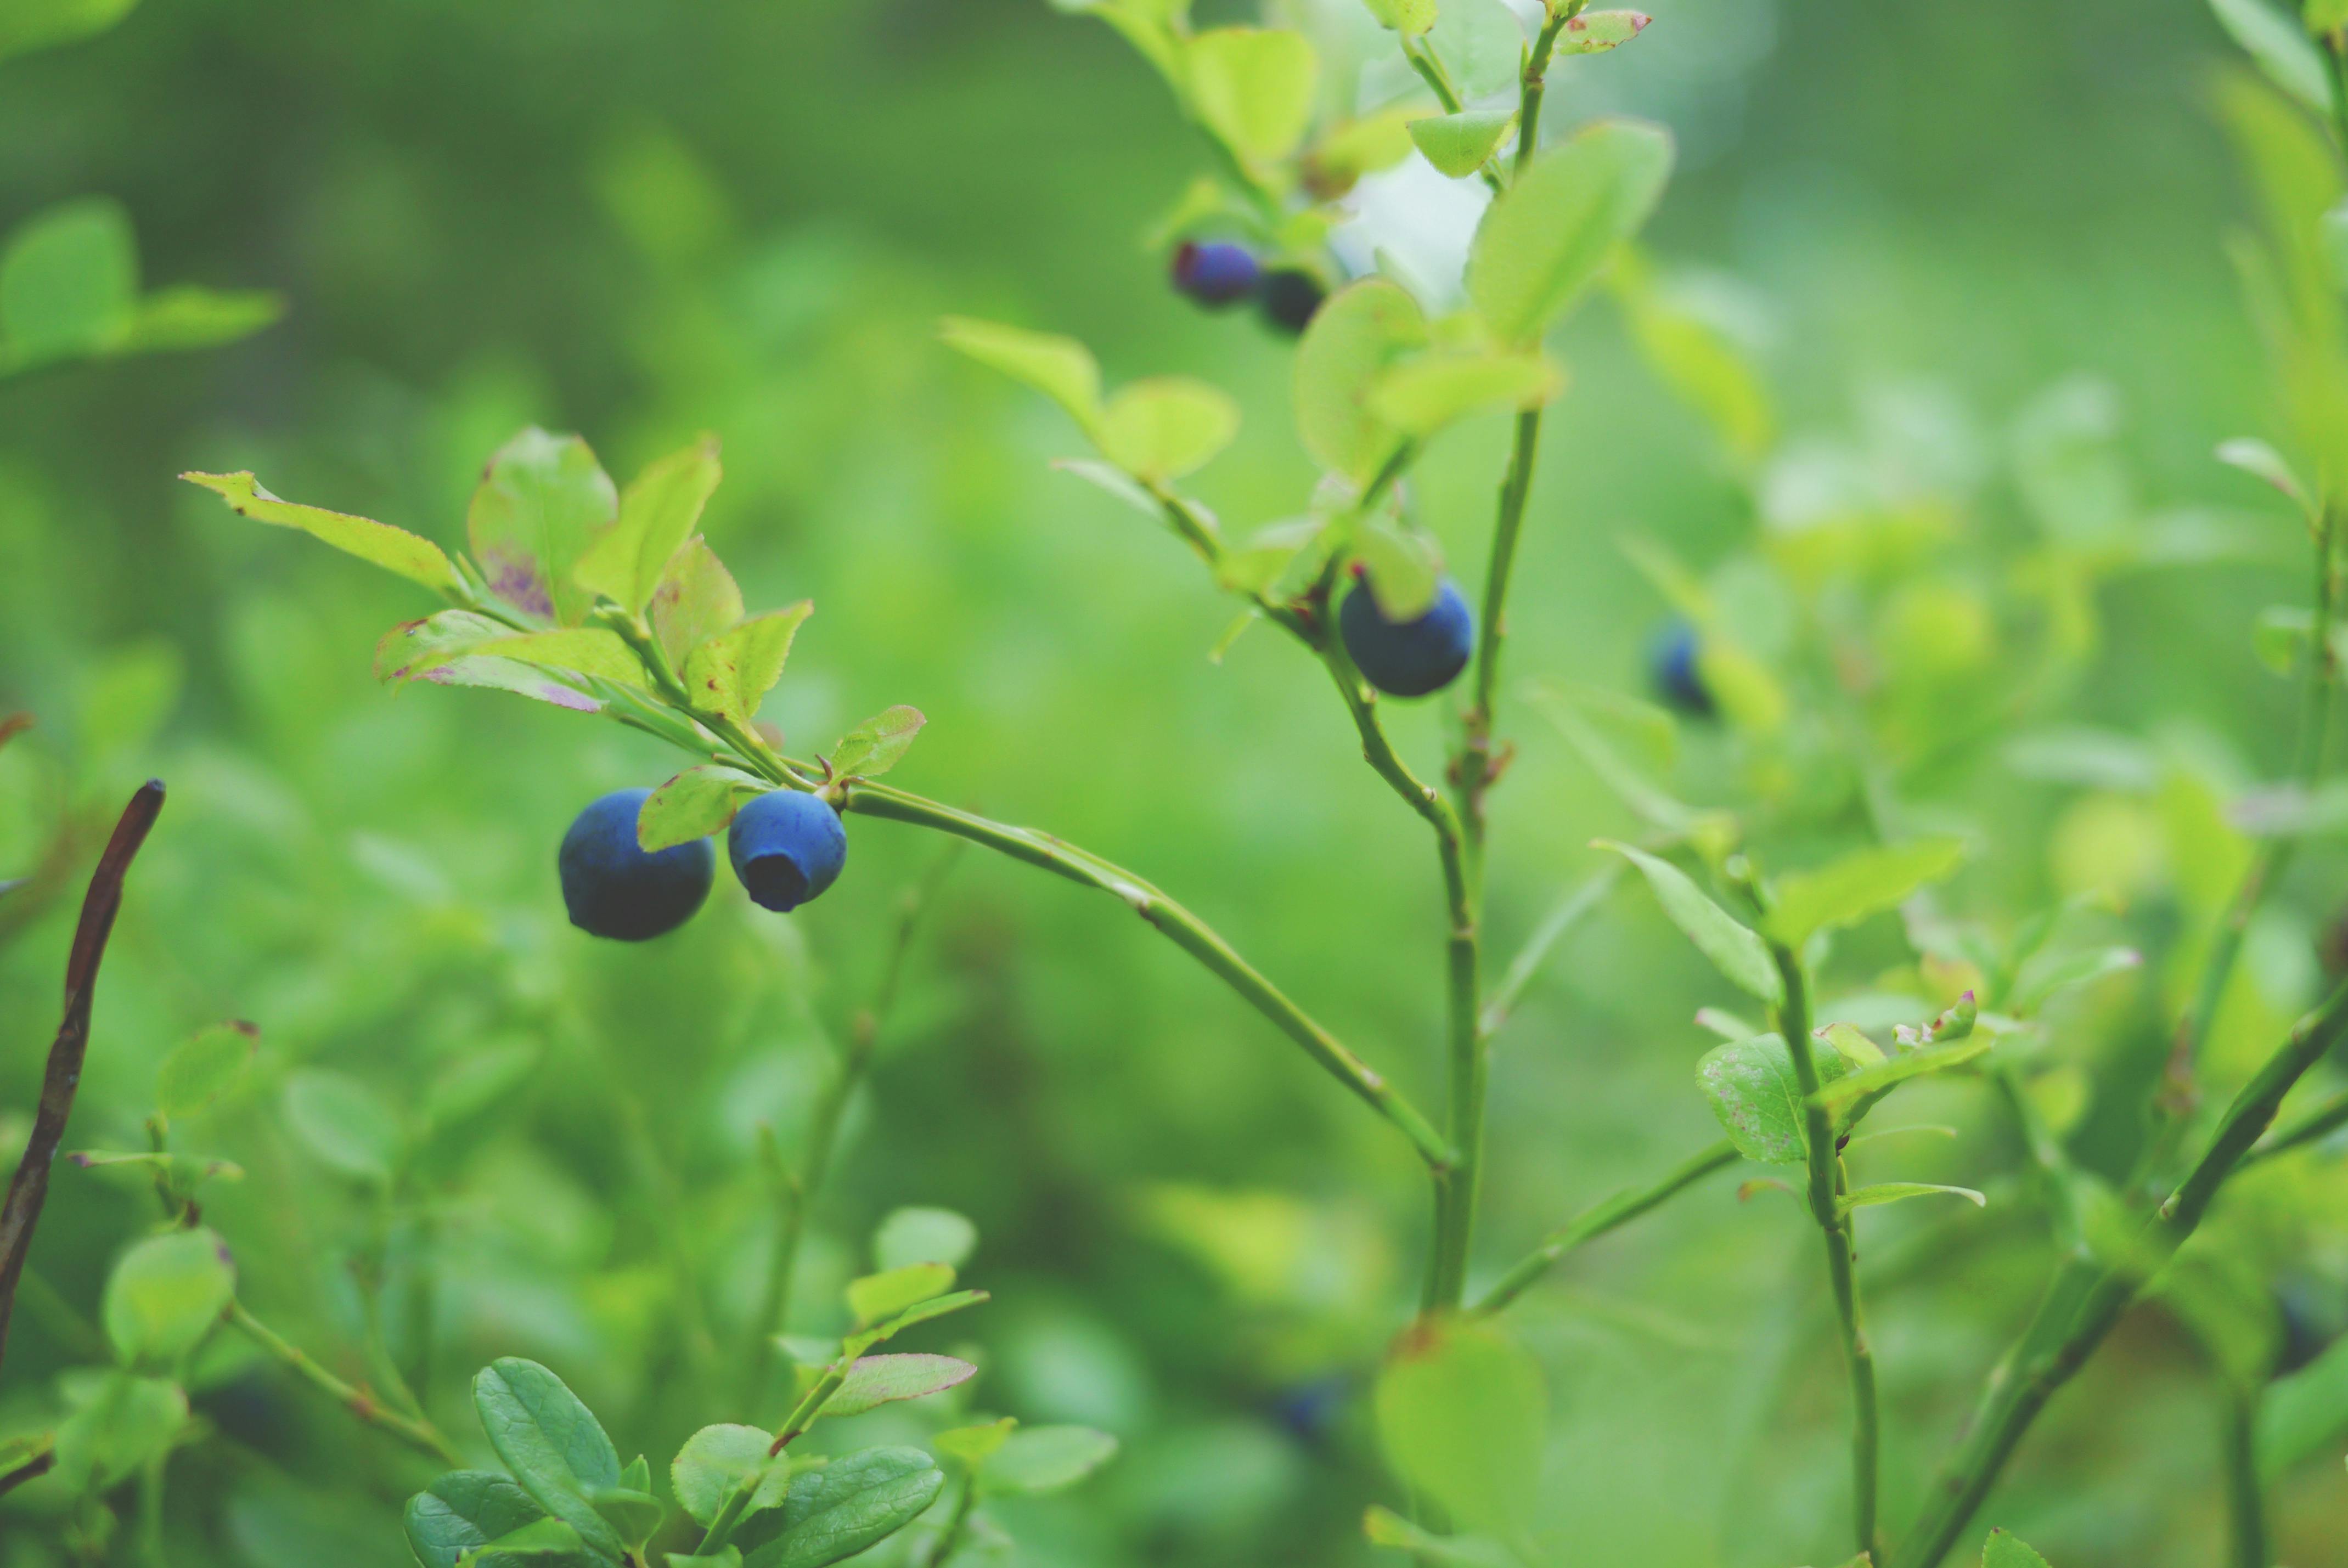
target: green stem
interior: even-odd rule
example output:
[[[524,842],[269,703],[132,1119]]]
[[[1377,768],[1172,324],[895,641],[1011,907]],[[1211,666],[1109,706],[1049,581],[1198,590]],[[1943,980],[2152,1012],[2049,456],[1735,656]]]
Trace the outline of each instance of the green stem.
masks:
[[[2226,1495],[2231,1568],[2271,1568],[2256,1448],[2260,1392],[2256,1388],[2237,1386],[2229,1379],[2225,1389],[2222,1433]]]
[[[1042,832],[1004,825],[879,784],[859,780],[839,788],[840,810],[921,826],[957,836],[1118,898],[1134,913],[1188,953],[1306,1050],[1316,1062],[1402,1132],[1429,1165],[1439,1170],[1454,1164],[1457,1154],[1408,1100],[1235,952],[1223,938],[1189,910],[1130,872]]]
[[[2348,1091],[2343,1091],[2286,1128],[2271,1135],[2243,1157],[2242,1166],[2249,1167],[2323,1138],[2348,1122]]]
[[[782,1212],[758,1314],[752,1321],[746,1358],[752,1369],[746,1396],[754,1405],[764,1397],[772,1371],[775,1351],[774,1336],[784,1331],[808,1212],[826,1180],[841,1119],[870,1069],[880,1028],[891,1011],[920,919],[963,846],[958,841],[900,897],[896,927],[871,1000],[851,1021],[849,1042],[811,1118],[798,1170],[791,1175],[782,1197]]]
[[[2007,1459],[2046,1403],[2099,1347],[2150,1276],[2197,1229],[2219,1188],[2270,1125],[2284,1096],[2348,1028],[2348,985],[2343,985],[2295,1025],[2288,1038],[2231,1103],[2205,1152],[2167,1202],[2148,1221],[2127,1268],[2105,1266],[2082,1252],[2066,1256],[2031,1325],[1992,1374],[1967,1438],[1942,1471],[1925,1514],[1887,1568],[1934,1568],[1955,1543],[1982,1503]]]
[[[163,1510],[167,1465],[170,1455],[170,1444],[167,1444],[141,1466],[138,1491],[138,1535],[143,1568],[170,1568],[163,1531]]]
[[[943,1568],[961,1545],[977,1501],[977,1491],[974,1473],[964,1477],[954,1508],[925,1561],[925,1568]]]
[[[1494,1314],[1507,1307],[1571,1251],[1644,1214],[1711,1173],[1735,1163],[1739,1157],[1733,1144],[1724,1140],[1704,1149],[1646,1187],[1622,1189],[1593,1205],[1549,1235],[1532,1253],[1511,1268],[1473,1308],[1478,1315]]]
[[[1621,879],[1623,866],[1613,860],[1567,892],[1528,938],[1485,1003],[1479,1025],[1487,1038],[1496,1035],[1505,1025],[1530,983],[1560,940],[1601,903]]]
[[[2138,1163],[2135,1186],[2157,1176],[2171,1158],[2199,1098],[2197,1077],[2199,1059],[2256,911],[2290,866],[2298,847],[2297,835],[2283,835],[2269,839],[2258,853],[2215,930],[2191,1003],[2179,1021],[2154,1100],[2152,1131]],[[2338,520],[2336,508],[2327,503],[2315,530],[2315,563],[2309,663],[2303,682],[2291,781],[2304,792],[2322,775],[2337,667],[2329,644],[2338,600],[2333,559]]]
[[[1881,1557],[1877,1523],[1879,1422],[1872,1351],[1865,1329],[1856,1281],[1852,1227],[1841,1204],[1845,1184],[1831,1119],[1818,1096],[1820,1081],[1815,1059],[1806,979],[1799,958],[1791,949],[1773,943],[1771,948],[1785,995],[1778,1009],[1779,1028],[1793,1062],[1803,1105],[1809,1208],[1821,1233],[1851,1390],[1853,1497],[1856,1551]]]
[[[361,1420],[388,1432],[451,1468],[464,1468],[467,1460],[429,1420],[407,1417],[384,1406],[371,1393],[343,1381],[255,1318],[241,1301],[232,1301],[225,1320],[256,1342],[264,1351]]]
[[[1526,57],[1521,86],[1518,146],[1514,160],[1514,177],[1522,179],[1538,150],[1540,121],[1545,96],[1545,76],[1558,36],[1582,8],[1582,3],[1557,5],[1551,12]]]

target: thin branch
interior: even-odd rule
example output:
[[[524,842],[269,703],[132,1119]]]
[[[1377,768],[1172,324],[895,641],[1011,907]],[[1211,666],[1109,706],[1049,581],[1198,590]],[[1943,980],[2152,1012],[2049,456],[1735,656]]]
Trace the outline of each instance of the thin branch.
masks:
[[[2022,1438],[2049,1399],[2092,1356],[2138,1295],[2143,1284],[2197,1229],[2217,1193],[2268,1127],[2291,1088],[2348,1030],[2348,983],[2295,1024],[2287,1040],[2239,1094],[2186,1178],[2149,1220],[2124,1266],[2107,1266],[2079,1254],[2065,1258],[2031,1324],[1993,1372],[1964,1443],[1944,1466],[1928,1510],[1888,1568],[1933,1568],[1955,1544]]]
[[[1724,1139],[1687,1160],[1656,1182],[1643,1187],[1623,1189],[1596,1204],[1546,1237],[1533,1252],[1509,1271],[1473,1309],[1478,1315],[1494,1314],[1507,1307],[1571,1251],[1646,1214],[1709,1174],[1735,1163],[1739,1157],[1733,1144]]]
[[[774,1336],[783,1331],[808,1211],[826,1180],[838,1132],[847,1107],[868,1073],[880,1030],[891,1010],[915,934],[938,889],[967,843],[955,839],[900,897],[896,927],[870,1001],[853,1020],[847,1046],[811,1118],[798,1169],[785,1179],[779,1224],[758,1313],[752,1322],[746,1358],[753,1369],[745,1395],[754,1403],[765,1397],[775,1355]]]
[[[1820,1081],[1814,1054],[1806,979],[1799,958],[1789,949],[1774,942],[1770,947],[1785,995],[1778,1011],[1779,1027],[1792,1060],[1802,1099],[1807,1151],[1807,1200],[1821,1233],[1851,1390],[1854,1528],[1858,1553],[1882,1556],[1877,1530],[1879,1424],[1874,1363],[1858,1296],[1851,1220],[1840,1203],[1846,1188],[1831,1119],[1819,1097]]]
[[[2260,1389],[2239,1385],[2228,1378],[2225,1382],[2221,1435],[2231,1568],[2271,1568],[2263,1494],[2257,1457],[2257,1432]]]
[[[412,1419],[385,1406],[366,1390],[344,1381],[262,1323],[239,1301],[232,1301],[225,1320],[259,1344],[271,1356],[361,1420],[394,1435],[422,1452],[454,1468],[464,1468],[469,1461],[427,1419]]]
[[[948,833],[1121,899],[1132,911],[1191,956],[1303,1048],[1322,1067],[1399,1130],[1430,1166],[1441,1171],[1456,1163],[1456,1152],[1402,1093],[1245,961],[1218,933],[1182,906],[1129,871],[1042,832],[1003,825],[887,785],[855,779],[839,787],[839,809]]]
[[[0,1212],[0,1354],[5,1354],[6,1332],[15,1294],[46,1197],[49,1175],[70,1114],[86,1053],[97,976],[122,897],[124,877],[161,808],[165,792],[161,782],[150,780],[136,792],[123,812],[91,878],[71,946],[66,975],[64,1015],[49,1051],[35,1124]]]

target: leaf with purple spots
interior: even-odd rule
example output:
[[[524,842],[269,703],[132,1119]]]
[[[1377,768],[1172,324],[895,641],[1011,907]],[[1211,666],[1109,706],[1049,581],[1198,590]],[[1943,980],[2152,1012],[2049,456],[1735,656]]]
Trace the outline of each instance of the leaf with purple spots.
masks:
[[[654,632],[674,668],[682,674],[694,650],[743,619],[744,599],[732,575],[698,535],[681,547],[670,559],[653,595],[650,614]]]
[[[552,435],[533,425],[510,440],[492,458],[468,509],[468,532],[474,556],[491,590],[512,608],[572,626],[582,620],[593,601],[593,594],[576,579],[574,567],[596,538],[617,522],[619,493],[582,437]]]

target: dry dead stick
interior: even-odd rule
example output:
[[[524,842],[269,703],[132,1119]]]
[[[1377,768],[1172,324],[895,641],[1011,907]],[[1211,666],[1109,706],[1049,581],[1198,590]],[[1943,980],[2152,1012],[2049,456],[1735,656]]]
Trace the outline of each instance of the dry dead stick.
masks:
[[[0,1355],[4,1355],[10,1312],[82,1071],[98,970],[121,901],[124,876],[163,804],[164,785],[151,779],[134,794],[118,823],[92,876],[72,943],[67,969],[64,1014],[48,1056],[36,1120],[26,1148],[0,1209]]]

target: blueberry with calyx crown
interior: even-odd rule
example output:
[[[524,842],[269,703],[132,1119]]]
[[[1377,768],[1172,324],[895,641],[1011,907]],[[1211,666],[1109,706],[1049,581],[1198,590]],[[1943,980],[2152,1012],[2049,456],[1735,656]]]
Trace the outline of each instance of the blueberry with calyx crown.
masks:
[[[835,882],[844,865],[848,844],[839,814],[830,804],[813,794],[779,788],[753,797],[737,811],[728,835],[729,857],[736,876],[756,904],[771,910],[788,912],[822,894]]]

